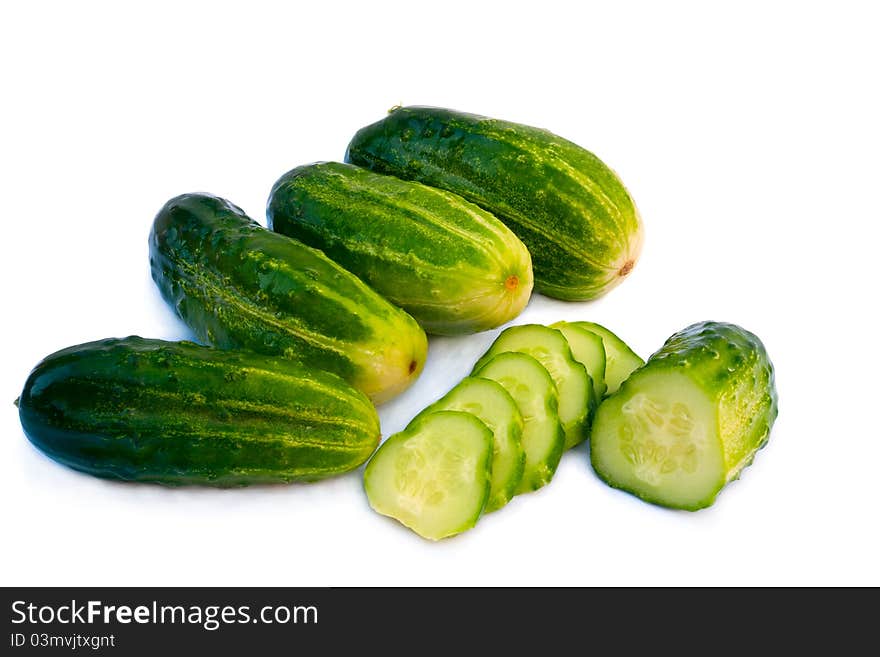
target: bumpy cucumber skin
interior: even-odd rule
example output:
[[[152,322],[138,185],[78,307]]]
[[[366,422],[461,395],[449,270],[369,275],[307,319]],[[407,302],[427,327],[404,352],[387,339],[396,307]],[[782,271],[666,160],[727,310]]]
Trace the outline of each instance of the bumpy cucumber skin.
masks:
[[[403,107],[392,110],[387,117],[358,131],[347,148],[346,162],[454,192],[491,212],[502,221],[525,243],[532,255],[536,289],[549,296],[567,300],[584,300],[598,297],[620,283],[632,269],[640,255],[643,233],[641,218],[629,194],[615,173],[592,153],[545,130],[471,114],[430,107]]]
[[[507,425],[507,431],[504,437],[506,443],[517,451],[512,455],[515,460],[514,467],[503,486],[496,486],[494,476],[490,490],[490,494],[483,513],[488,513],[499,509],[504,506],[514,497],[523,477],[526,457],[521,445],[521,438],[523,427],[523,418],[515,401],[501,384],[490,379],[477,377],[467,377],[441,398],[421,411],[411,422],[416,423],[425,415],[442,410],[450,410],[470,413],[485,424],[493,433],[493,453],[497,453],[496,428],[491,425],[486,414],[469,409],[455,402],[457,396],[463,388],[471,387],[490,386],[494,388],[493,393],[501,396],[505,403],[498,406],[508,406],[511,419]],[[498,461],[493,461],[493,474],[497,471],[494,465]]]
[[[38,449],[65,465],[99,477],[170,484],[194,484],[225,486],[321,479],[357,468],[371,455],[380,440],[379,418],[368,397],[333,374],[305,367],[293,361],[242,352],[224,351],[187,342],[172,343],[133,336],[122,339],[108,339],[70,347],[48,356],[33,369],[18,400],[20,419],[27,437]]]
[[[208,194],[185,194],[169,200],[156,217],[149,237],[151,273],[165,299],[201,340],[221,348],[243,348],[265,354],[293,358],[340,375],[380,404],[405,389],[422,372],[427,350],[427,338],[415,320],[316,249],[263,228],[228,201]]]
[[[321,162],[297,167],[280,178],[273,187],[266,210],[270,229],[319,249],[411,315],[430,333],[447,335],[468,334],[494,328],[516,317],[527,304],[534,283],[530,255],[524,244],[496,217],[453,193],[342,163]]]
[[[711,506],[726,484],[740,476],[744,468],[751,465],[758,451],[765,446],[778,413],[778,396],[775,385],[775,372],[764,345],[756,335],[735,324],[712,321],[704,321],[689,326],[670,337],[659,350],[652,355],[644,366],[636,370],[609,399],[629,396],[643,374],[666,369],[684,374],[704,393],[716,411],[717,433],[721,441],[727,475],[717,488],[694,505],[673,507],[693,511]],[[664,501],[639,491],[626,490],[648,502],[669,507]],[[604,476],[593,459],[593,466],[599,477],[612,487],[619,488],[614,481]],[[746,426],[737,432],[737,422]]]

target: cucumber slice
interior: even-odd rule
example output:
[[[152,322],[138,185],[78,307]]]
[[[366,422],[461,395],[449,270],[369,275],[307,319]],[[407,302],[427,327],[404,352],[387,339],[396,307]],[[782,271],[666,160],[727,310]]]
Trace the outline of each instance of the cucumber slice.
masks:
[[[558,412],[565,434],[565,449],[570,448],[584,441],[588,437],[592,409],[595,405],[593,395],[593,384],[583,365],[574,359],[568,343],[562,333],[555,329],[533,323],[506,328],[500,334],[474,367],[475,372],[487,361],[500,353],[509,352],[520,352],[531,356],[540,362],[548,372],[556,385],[558,396]]]
[[[436,540],[454,535],[473,527],[481,515],[489,495],[492,458],[492,432],[472,414],[455,411],[436,411],[412,423],[403,431],[393,435],[378,449],[366,467],[364,478],[365,490],[371,507],[380,514],[394,518],[424,538]]]
[[[517,490],[517,494],[536,490],[550,482],[557,468],[564,449],[564,433],[557,411],[557,391],[552,379],[547,371],[537,360],[523,353],[508,352],[502,353],[487,361],[475,372],[475,376],[495,381],[506,389],[517,405],[523,419],[522,444],[525,454],[525,467]]]
[[[632,350],[627,344],[611,331],[603,326],[592,322],[584,321],[575,321],[568,324],[590,331],[602,338],[606,356],[605,377],[606,388],[605,396],[609,396],[617,391],[623,381],[635,370],[644,365],[645,361]]]
[[[607,388],[605,381],[606,355],[602,338],[598,335],[583,328],[567,322],[561,321],[549,326],[562,332],[568,342],[574,357],[577,361],[584,365],[593,382],[594,398],[597,404],[603,397]]]
[[[503,506],[514,496],[522,478],[525,464],[525,455],[521,442],[523,419],[517,404],[503,386],[489,379],[468,377],[464,379],[439,400],[426,408],[414,418],[413,422],[417,422],[425,415],[442,410],[467,412],[478,418],[493,432],[493,448],[492,471],[489,496],[484,513],[496,510]]]
[[[692,326],[673,336],[643,367],[632,374],[615,394],[604,401],[598,410],[591,437],[591,460],[598,475],[611,486],[625,490],[649,502],[678,509],[695,510],[711,505],[721,489],[751,463],[756,453],[766,442],[777,413],[777,405],[772,366],[762,344],[755,336],[733,325],[708,322]]]

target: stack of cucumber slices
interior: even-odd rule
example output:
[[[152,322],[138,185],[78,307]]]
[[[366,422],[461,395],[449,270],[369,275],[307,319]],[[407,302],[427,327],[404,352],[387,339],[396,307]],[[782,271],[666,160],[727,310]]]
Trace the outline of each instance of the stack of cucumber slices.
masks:
[[[738,326],[716,322],[697,323],[674,335],[646,363],[609,329],[591,322],[561,322],[548,326],[529,324],[506,328],[476,364],[472,372],[442,398],[419,413],[404,430],[390,437],[373,456],[365,471],[365,487],[371,506],[379,513],[396,519],[423,537],[435,540],[455,535],[474,526],[483,513],[498,510],[518,494],[535,490],[550,482],[565,450],[591,438],[591,464],[605,483],[656,504],[691,511],[711,505],[722,487],[737,476],[766,442],[778,409],[771,365],[760,339]]]

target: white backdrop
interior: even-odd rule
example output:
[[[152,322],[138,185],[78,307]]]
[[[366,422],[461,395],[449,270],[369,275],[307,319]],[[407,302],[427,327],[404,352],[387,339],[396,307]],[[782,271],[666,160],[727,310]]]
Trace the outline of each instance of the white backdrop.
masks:
[[[150,3],[139,11],[117,3],[5,3],[0,11],[0,180],[4,220],[2,413],[0,585],[416,585],[880,584],[878,526],[877,241],[880,146],[876,22],[868,3],[738,3],[725,10],[698,3],[605,3],[605,7],[545,0],[539,3],[300,3]],[[359,471],[323,483],[220,491],[113,483],[78,474],[45,458],[26,442],[13,403],[32,365],[55,349],[99,338],[132,334],[170,339],[191,337],[160,298],[149,276],[146,239],[154,214],[170,196],[206,190],[232,200],[261,222],[271,183],[292,166],[320,159],[341,159],[350,135],[397,103],[439,105],[544,127],[589,148],[619,172],[640,207],[647,231],[643,257],[625,283],[595,303],[564,303],[536,296],[516,323],[582,318],[607,324],[646,357],[676,330],[702,318],[737,322],[762,337],[777,368],[780,414],[767,448],[711,509],[692,514],[655,508],[603,485],[591,471],[584,446],[567,453],[551,486],[515,501],[455,539],[433,545],[367,508]],[[461,378],[498,331],[461,338],[431,340],[428,366],[414,388],[379,410],[386,437]]]

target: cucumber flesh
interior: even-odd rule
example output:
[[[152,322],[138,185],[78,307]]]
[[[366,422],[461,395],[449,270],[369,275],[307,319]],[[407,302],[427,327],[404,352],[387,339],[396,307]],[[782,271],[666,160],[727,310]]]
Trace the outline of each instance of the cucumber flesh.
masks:
[[[424,538],[437,540],[457,534],[474,526],[481,515],[489,495],[492,459],[492,432],[472,414],[453,411],[438,411],[425,416],[382,444],[367,466],[364,477],[365,490],[371,507],[380,514],[394,518]]]
[[[647,501],[669,507],[694,510],[710,505],[726,482],[723,452],[713,406],[704,393],[684,374],[672,371],[648,372],[627,384],[619,393],[603,402],[598,410],[591,439],[591,457],[595,471],[608,485],[626,490]]]
[[[605,396],[611,396],[628,377],[632,372],[645,364],[644,360],[639,356],[622,340],[610,330],[599,324],[586,321],[575,321],[568,324],[590,331],[602,338],[606,357],[605,377],[606,389]]]
[[[557,468],[564,449],[564,432],[558,416],[556,387],[548,372],[537,360],[525,354],[516,352],[506,352],[498,355],[485,362],[476,372],[475,376],[495,381],[505,388],[517,405],[523,419],[522,444],[525,454],[524,470],[516,494],[536,490],[550,482]]]
[[[493,448],[492,471],[489,496],[484,513],[496,510],[505,505],[515,494],[522,478],[525,464],[525,455],[521,442],[523,419],[517,404],[503,386],[491,379],[466,377],[443,397],[423,410],[412,422],[416,422],[426,415],[442,410],[468,412],[483,422],[493,432]]]
[[[565,449],[570,448],[584,441],[588,437],[592,409],[595,405],[593,395],[593,384],[584,366],[574,359],[568,343],[562,333],[555,329],[534,323],[506,328],[497,338],[475,366],[474,371],[478,370],[487,361],[500,353],[509,352],[519,352],[532,356],[547,370],[556,386],[558,394],[558,412],[565,434]]]
[[[603,397],[607,388],[605,380],[606,357],[603,339],[598,335],[585,329],[566,322],[558,322],[549,326],[562,332],[568,342],[575,360],[584,365],[593,382],[594,394],[594,399],[597,404]]]

